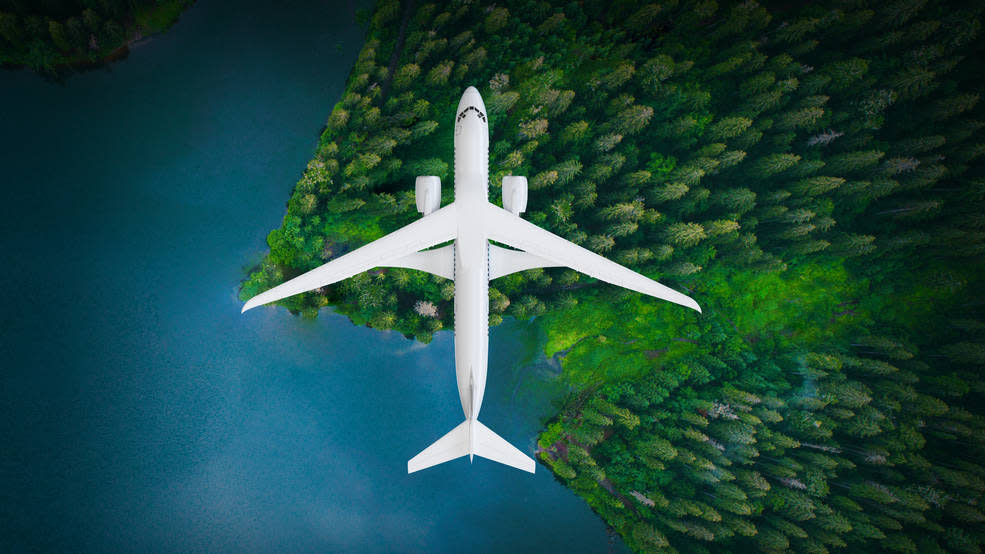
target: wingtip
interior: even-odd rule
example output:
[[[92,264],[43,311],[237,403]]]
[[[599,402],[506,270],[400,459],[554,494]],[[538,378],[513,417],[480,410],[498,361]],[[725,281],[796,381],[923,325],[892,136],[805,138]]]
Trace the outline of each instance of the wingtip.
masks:
[[[675,302],[685,307],[690,308],[702,314],[702,310],[700,306],[694,299],[686,295],[682,295],[681,301]]]
[[[685,300],[679,304],[692,309],[702,314],[702,310],[699,304],[691,297],[685,296],[684,298]]]
[[[244,313],[249,310],[257,306],[253,299],[248,300],[243,306],[240,313]]]

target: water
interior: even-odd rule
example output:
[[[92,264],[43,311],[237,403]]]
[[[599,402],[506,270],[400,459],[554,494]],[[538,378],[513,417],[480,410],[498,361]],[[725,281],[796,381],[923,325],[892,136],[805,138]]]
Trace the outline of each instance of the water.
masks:
[[[25,72],[0,72],[0,250],[4,263],[0,278],[0,550],[81,551],[318,551],[607,550],[611,545],[600,520],[541,466],[533,476],[481,459],[460,460],[408,477],[405,461],[460,422],[462,416],[454,380],[452,335],[443,331],[426,347],[397,335],[354,327],[345,318],[324,311],[316,322],[299,319],[276,307],[241,313],[236,291],[245,267],[261,257],[266,232],[279,224],[290,189],[301,172],[363,40],[349,6],[297,1],[276,11],[255,0],[228,11],[217,1],[199,0],[170,32],[137,46],[127,60],[56,84]],[[529,452],[543,417],[550,414],[551,381],[516,364],[532,353],[525,325],[513,323],[492,330],[490,376],[482,415],[486,425]]]

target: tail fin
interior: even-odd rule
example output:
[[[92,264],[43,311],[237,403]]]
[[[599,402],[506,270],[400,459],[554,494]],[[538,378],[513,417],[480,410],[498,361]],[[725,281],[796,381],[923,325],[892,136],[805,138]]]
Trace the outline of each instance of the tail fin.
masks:
[[[449,461],[468,454],[473,454],[532,473],[535,471],[535,462],[485,426],[476,420],[466,420],[416,456],[408,461],[408,474]]]

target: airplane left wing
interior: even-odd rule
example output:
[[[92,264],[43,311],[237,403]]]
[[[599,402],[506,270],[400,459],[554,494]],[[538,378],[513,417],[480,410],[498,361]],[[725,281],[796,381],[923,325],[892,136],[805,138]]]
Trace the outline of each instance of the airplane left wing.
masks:
[[[620,265],[522,219],[518,216],[490,203],[485,206],[484,217],[490,239],[507,244],[550,262],[555,266],[566,266],[600,280],[625,288],[672,302],[701,312],[701,308],[695,300],[647,277]],[[491,274],[496,274],[496,268],[491,268]]]
[[[453,238],[457,235],[457,206],[452,203],[379,239],[273,288],[250,299],[243,307],[243,311],[339,281],[375,267],[403,266],[429,270],[418,262],[410,263],[407,256]],[[451,252],[444,249],[439,249],[422,254],[434,252],[433,256],[443,255],[452,256]]]

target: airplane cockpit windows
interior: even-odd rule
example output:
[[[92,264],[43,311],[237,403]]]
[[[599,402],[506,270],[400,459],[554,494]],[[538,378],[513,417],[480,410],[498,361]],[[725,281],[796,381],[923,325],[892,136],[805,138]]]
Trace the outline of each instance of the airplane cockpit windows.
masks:
[[[470,111],[475,111],[480,120],[487,124],[486,116],[477,108],[473,106],[469,106],[457,115],[457,122],[461,122],[468,113]]]

